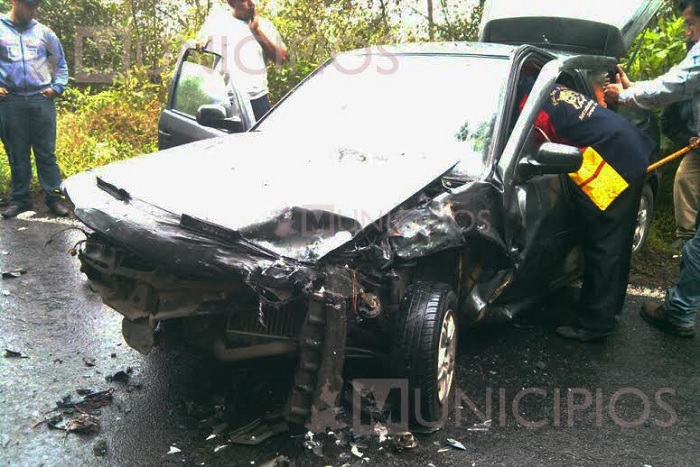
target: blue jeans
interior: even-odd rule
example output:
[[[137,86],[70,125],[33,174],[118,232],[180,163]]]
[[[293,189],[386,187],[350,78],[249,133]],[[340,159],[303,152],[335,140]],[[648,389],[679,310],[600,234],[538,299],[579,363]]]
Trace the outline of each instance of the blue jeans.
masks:
[[[689,327],[694,326],[696,314],[700,306],[700,209],[697,214],[695,235],[685,243],[682,252],[679,281],[675,286],[667,290],[665,305],[665,311],[669,322],[678,326]]]
[[[40,94],[32,96],[21,96],[10,94],[0,100],[0,135],[10,162],[12,181],[11,201],[22,206],[31,206],[30,184],[32,176],[31,153],[33,149],[39,182],[45,194],[46,203],[50,205],[60,200],[61,173],[55,158],[56,132],[56,109],[53,100]]]

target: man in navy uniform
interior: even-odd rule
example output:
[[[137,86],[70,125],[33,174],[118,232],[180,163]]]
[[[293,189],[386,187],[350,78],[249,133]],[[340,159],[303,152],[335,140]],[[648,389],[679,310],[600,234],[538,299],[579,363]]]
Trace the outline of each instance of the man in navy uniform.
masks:
[[[584,270],[580,301],[574,323],[557,328],[556,333],[563,337],[583,342],[601,340],[612,334],[616,326],[616,316],[621,313],[625,299],[630,267],[632,247],[638,209],[650,156],[657,144],[623,117],[604,107],[594,100],[561,85],[555,85],[551,90],[538,115],[535,125],[549,141],[580,147],[583,151],[583,163],[579,170],[568,177],[575,213],[573,217],[578,221],[584,256]]]

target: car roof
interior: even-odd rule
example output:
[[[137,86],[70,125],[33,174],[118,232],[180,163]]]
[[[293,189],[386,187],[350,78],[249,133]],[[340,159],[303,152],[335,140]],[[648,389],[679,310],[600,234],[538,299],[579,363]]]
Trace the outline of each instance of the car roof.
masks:
[[[509,58],[518,49],[523,46],[517,45],[509,45],[493,43],[473,42],[428,42],[426,43],[414,43],[396,44],[376,46],[353,50],[339,54],[340,56],[347,55],[381,55],[385,54],[400,55],[424,54],[427,55],[473,55],[496,56],[505,58]]]

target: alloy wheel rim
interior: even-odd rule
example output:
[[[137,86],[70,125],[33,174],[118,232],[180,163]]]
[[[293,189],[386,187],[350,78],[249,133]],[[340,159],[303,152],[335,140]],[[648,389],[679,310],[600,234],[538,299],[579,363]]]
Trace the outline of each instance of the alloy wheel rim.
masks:
[[[437,375],[438,391],[438,398],[441,404],[445,403],[450,392],[454,376],[456,355],[456,335],[457,331],[454,313],[450,308],[446,313],[442,320],[438,350],[438,371]]]

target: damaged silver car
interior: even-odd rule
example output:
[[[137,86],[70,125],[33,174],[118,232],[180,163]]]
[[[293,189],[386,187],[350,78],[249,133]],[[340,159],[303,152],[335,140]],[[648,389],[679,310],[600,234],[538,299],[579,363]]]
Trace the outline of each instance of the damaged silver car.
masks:
[[[385,358],[388,376],[406,379],[420,397],[412,415],[428,421],[439,421],[453,384],[458,328],[512,315],[580,275],[581,259],[565,177],[581,166],[579,149],[550,143],[534,147],[533,124],[539,105],[527,106],[522,114],[517,111],[516,84],[522,70],[539,72],[529,101],[542,102],[556,81],[592,96],[592,77],[612,70],[628,42],[614,26],[605,31],[614,38],[586,48],[587,55],[568,55],[527,44],[459,43],[375,47],[341,54],[321,66],[248,132],[202,140],[76,175],[65,182],[65,191],[75,206],[75,214],[92,231],[77,251],[84,274],[105,303],[123,315],[123,334],[129,346],[148,354],[159,324],[179,321],[184,339],[227,362],[289,354],[297,356],[297,369],[284,414],[286,421],[305,425],[317,413],[334,408],[340,393],[345,359],[357,355],[377,355]],[[232,118],[225,104],[206,102],[198,109],[200,123],[220,128],[231,127]],[[587,31],[589,21],[571,19],[564,31]]]

